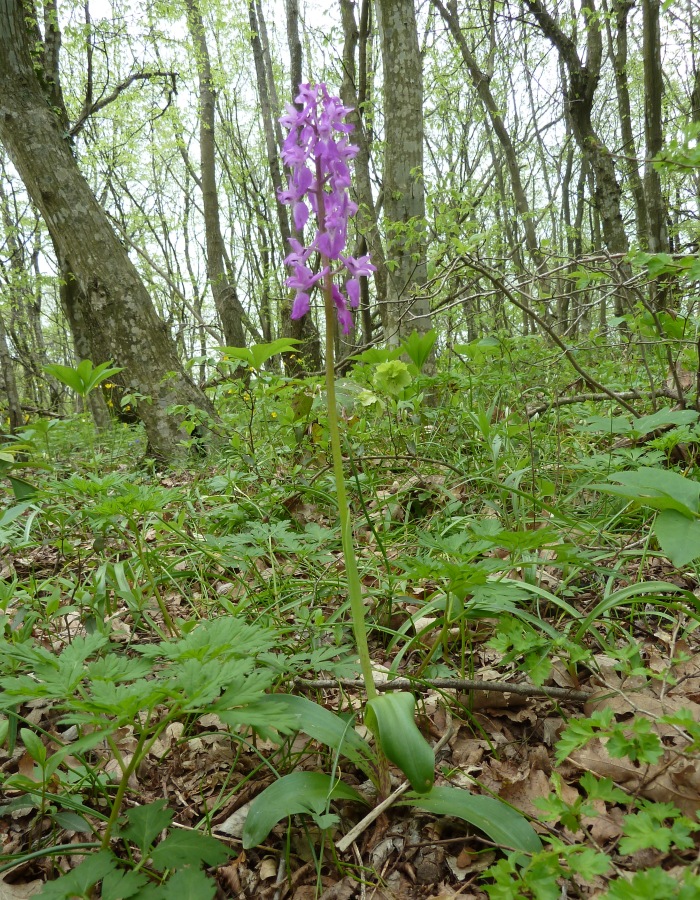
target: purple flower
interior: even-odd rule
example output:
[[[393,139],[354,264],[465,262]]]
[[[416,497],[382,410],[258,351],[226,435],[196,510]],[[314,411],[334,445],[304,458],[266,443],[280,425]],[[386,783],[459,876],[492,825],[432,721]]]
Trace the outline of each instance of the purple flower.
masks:
[[[345,334],[352,328],[352,313],[348,307],[358,307],[360,297],[359,277],[366,277],[376,270],[367,255],[357,259],[341,255],[346,243],[349,219],[356,214],[358,207],[350,198],[348,191],[351,184],[349,163],[358,152],[358,148],[350,143],[347,136],[354,127],[344,119],[351,110],[330,94],[325,84],[311,85],[303,82],[295,99],[296,106],[288,104],[279,122],[290,131],[283,144],[282,159],[291,170],[287,190],[280,190],[278,197],[280,202],[292,206],[292,216],[296,230],[302,233],[310,218],[309,205],[316,221],[316,234],[305,248],[297,239],[289,239],[292,251],[284,261],[295,271],[284,283],[297,291],[293,305],[292,318],[302,317],[310,309],[310,292],[315,284],[329,272],[328,261],[339,261],[339,267],[332,272],[333,277],[345,269],[349,277],[346,284],[347,299],[333,282],[331,291],[339,322]],[[321,253],[322,269],[315,276],[306,264],[313,252]]]

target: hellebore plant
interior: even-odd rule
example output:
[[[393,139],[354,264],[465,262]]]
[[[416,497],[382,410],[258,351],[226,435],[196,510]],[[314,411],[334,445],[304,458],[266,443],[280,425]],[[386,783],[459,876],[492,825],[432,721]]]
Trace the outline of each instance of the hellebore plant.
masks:
[[[460,817],[485,831],[493,840],[533,853],[541,847],[538,837],[521,815],[493,798],[476,796],[452,787],[433,788],[435,754],[415,724],[415,698],[408,692],[377,693],[370,659],[361,584],[356,560],[345,483],[335,391],[334,356],[334,331],[336,319],[346,334],[353,326],[351,309],[359,306],[360,278],[376,270],[367,255],[357,259],[344,253],[349,220],[357,211],[357,205],[349,198],[350,162],[358,150],[347,138],[353,127],[344,120],[349,109],[329,94],[325,85],[301,84],[296,106],[289,104],[279,122],[290,131],[284,143],[282,157],[291,172],[287,190],[280,192],[279,201],[291,206],[295,228],[301,235],[311,219],[315,234],[305,247],[298,239],[290,240],[292,251],[284,262],[293,269],[285,284],[296,291],[291,316],[298,319],[309,312],[312,293],[318,285],[324,300],[326,335],[325,365],[328,421],[342,541],[354,633],[367,699],[364,721],[376,738],[377,752],[341,718],[304,697],[289,695],[266,695],[263,706],[277,708],[282,716],[296,715],[299,729],[349,760],[376,783],[382,795],[388,790],[387,758],[403,771],[414,791],[400,804],[413,805],[435,813]],[[335,820],[327,811],[331,800],[344,798],[366,803],[360,795],[337,777],[314,772],[294,772],[279,779],[252,801],[243,832],[244,849],[260,844],[279,820],[297,813],[309,813],[323,829]]]

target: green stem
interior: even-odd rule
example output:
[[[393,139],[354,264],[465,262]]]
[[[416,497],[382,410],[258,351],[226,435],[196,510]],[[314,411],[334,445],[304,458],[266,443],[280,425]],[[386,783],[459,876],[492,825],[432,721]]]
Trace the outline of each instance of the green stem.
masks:
[[[323,280],[326,331],[325,348],[325,367],[328,419],[332,458],[336,487],[342,546],[344,556],[354,635],[359,656],[362,675],[368,700],[377,697],[368,645],[362,591],[355,553],[352,531],[352,525],[345,484],[339,425],[338,421],[335,388],[334,355],[334,333],[335,313],[332,295],[332,278],[329,261],[326,257],[322,257],[321,266],[328,269]]]

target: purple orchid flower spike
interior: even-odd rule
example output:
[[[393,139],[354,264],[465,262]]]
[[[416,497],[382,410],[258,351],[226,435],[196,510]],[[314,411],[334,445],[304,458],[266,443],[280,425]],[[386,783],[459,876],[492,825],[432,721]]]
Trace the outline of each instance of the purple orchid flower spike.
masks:
[[[306,314],[310,307],[310,292],[319,280],[346,273],[345,293],[333,282],[331,288],[331,295],[343,333],[347,334],[353,326],[351,309],[359,306],[360,292],[359,278],[377,271],[367,255],[357,259],[342,254],[346,243],[349,219],[356,214],[358,208],[347,193],[351,183],[349,164],[359,150],[346,138],[354,126],[344,120],[350,109],[330,94],[324,83],[313,86],[302,83],[295,101],[299,106],[288,105],[279,122],[290,131],[283,144],[282,159],[291,170],[287,190],[280,191],[278,197],[281,203],[292,206],[292,217],[297,230],[302,232],[312,213],[316,220],[316,234],[307,248],[294,239],[290,240],[292,251],[284,261],[295,270],[286,280],[285,284],[296,291],[291,315],[295,320]],[[307,265],[314,251],[321,255],[321,269],[315,275]],[[337,262],[337,266],[331,269],[329,264]]]

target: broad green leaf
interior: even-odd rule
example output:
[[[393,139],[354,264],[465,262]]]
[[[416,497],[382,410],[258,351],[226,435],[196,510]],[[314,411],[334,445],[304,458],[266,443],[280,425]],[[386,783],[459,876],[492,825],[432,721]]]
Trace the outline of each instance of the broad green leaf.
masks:
[[[395,348],[371,348],[358,354],[352,356],[351,358],[360,364],[366,364],[372,366],[394,359],[398,358],[403,352],[400,346]]]
[[[92,833],[93,829],[84,817],[70,811],[62,810],[53,814],[54,821],[62,828],[71,831],[88,834]]]
[[[30,729],[26,728],[20,728],[20,737],[29,755],[33,760],[41,765],[45,762],[47,753],[46,748],[39,737]]]
[[[9,480],[16,500],[20,502],[33,499],[38,492],[38,488],[27,481],[14,475],[6,475]]]
[[[657,515],[654,525],[654,532],[664,553],[673,564],[678,567],[684,566],[700,556],[700,519],[689,520],[686,516],[674,510],[664,510]]]
[[[83,380],[74,368],[58,364],[48,364],[44,366],[44,371],[79,394],[83,394],[84,386]]]
[[[291,338],[281,338],[272,342],[254,345],[250,348],[245,348],[226,346],[220,346],[216,348],[226,358],[240,360],[257,370],[261,369],[265,362],[275,355],[293,350],[301,341]]]
[[[155,869],[178,868],[185,865],[198,867],[205,862],[209,867],[224,864],[231,854],[227,847],[215,838],[195,832],[189,831],[174,830],[161,842],[154,849],[150,855]]]
[[[243,830],[243,849],[249,849],[258,845],[264,840],[277,822],[292,815],[302,813],[323,814],[330,800],[345,799],[366,803],[359,793],[348,785],[323,773],[309,772],[294,772],[277,780],[255,798],[251,804]]]
[[[158,835],[172,823],[173,811],[165,808],[167,801],[163,798],[149,804],[127,810],[126,814],[129,824],[120,829],[120,837],[136,844],[143,854],[147,853]]]
[[[402,348],[407,354],[418,370],[420,372],[429,356],[437,338],[437,333],[434,329],[420,335],[415,329],[410,336],[402,342]]]
[[[85,860],[68,874],[52,882],[48,882],[37,896],[45,900],[72,900],[76,897],[86,897],[94,886],[116,868],[117,860],[110,851],[102,851],[101,852],[87,856]]]
[[[250,349],[253,360],[253,364],[256,369],[262,368],[263,364],[276,355],[294,350],[296,346],[301,342],[297,339],[289,338],[280,338],[267,344],[266,343],[253,345]]]
[[[55,364],[44,365],[44,370],[62,383],[69,387],[84,398],[98,385],[109,377],[122,371],[121,367],[112,367],[110,362],[101,363],[95,368],[90,360],[82,360],[76,368]]]
[[[32,505],[28,502],[22,502],[5,510],[0,517],[0,529],[7,527],[15,519],[27,510]]]
[[[609,476],[610,480],[620,483],[616,485],[602,484],[590,485],[593,489],[618,495],[655,509],[674,509],[691,518],[700,511],[700,483],[674,472],[659,468],[642,467],[636,470],[616,473]]]
[[[465,790],[450,786],[433,787],[429,794],[420,796],[407,796],[406,800],[401,800],[397,805],[410,805],[438,815],[460,818],[482,831],[498,845],[530,853],[539,852],[543,848],[540,839],[532,827],[522,815],[501,801],[490,797],[474,795]]]
[[[415,723],[415,697],[407,692],[393,692],[384,694],[369,701],[366,706],[365,723],[374,734],[386,757],[403,771],[415,792],[423,794],[432,789],[434,778],[435,760],[433,751]]]
[[[376,756],[370,745],[355,732],[353,725],[332,712],[305,697],[293,695],[267,695],[260,700],[263,707],[279,709],[281,716],[294,716],[297,720],[296,728],[314,739],[328,746],[351,761],[369,777],[374,779],[376,768]]]
[[[677,426],[691,424],[698,420],[699,413],[694,410],[673,410],[668,408],[664,408],[653,414],[634,419],[632,422],[632,430],[643,436],[656,429],[671,425]]]

